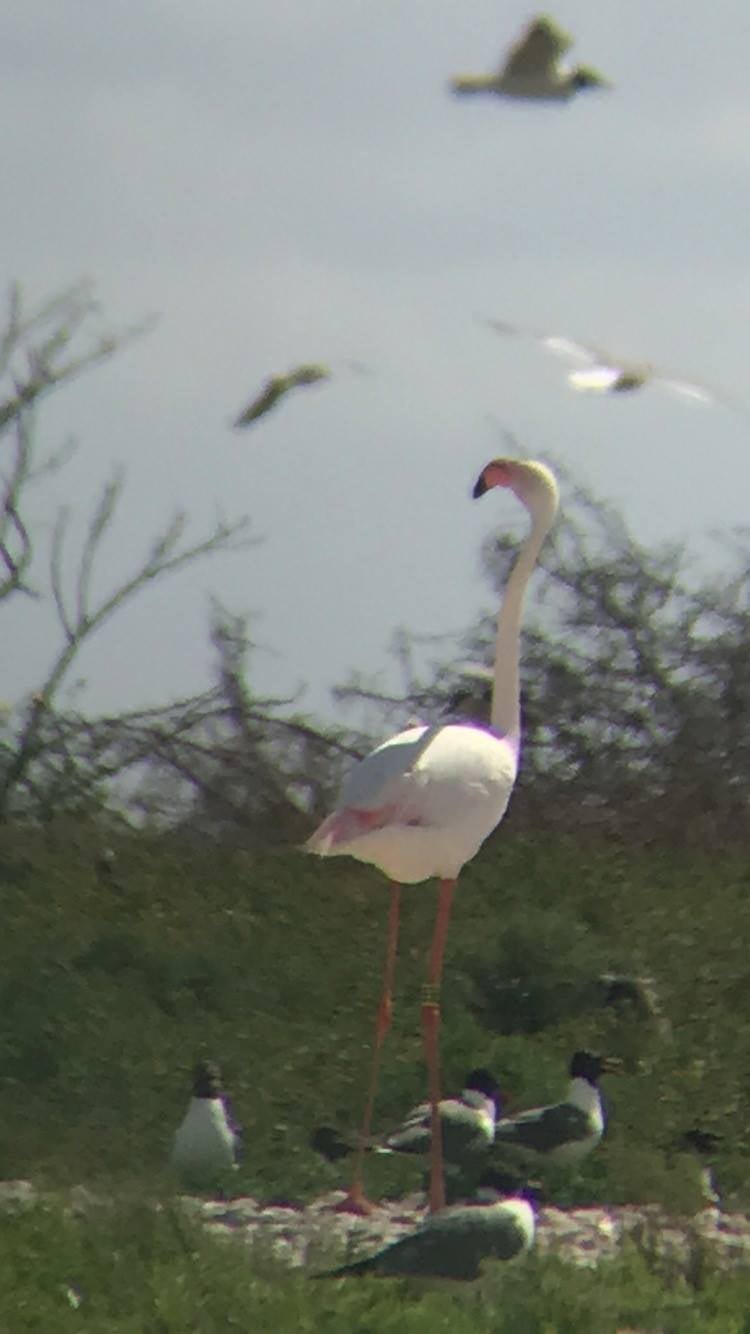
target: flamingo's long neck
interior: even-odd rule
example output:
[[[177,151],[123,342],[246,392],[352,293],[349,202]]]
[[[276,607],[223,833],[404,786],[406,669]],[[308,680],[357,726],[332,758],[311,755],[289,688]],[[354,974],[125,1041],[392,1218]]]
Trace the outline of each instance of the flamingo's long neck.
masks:
[[[520,717],[520,634],[524,595],[530,577],[534,570],[541,548],[554,519],[556,508],[555,501],[551,498],[544,506],[540,505],[533,513],[532,530],[522,546],[508,579],[497,622],[493,690],[490,722],[493,729],[505,735],[518,754],[520,747],[521,726]]]

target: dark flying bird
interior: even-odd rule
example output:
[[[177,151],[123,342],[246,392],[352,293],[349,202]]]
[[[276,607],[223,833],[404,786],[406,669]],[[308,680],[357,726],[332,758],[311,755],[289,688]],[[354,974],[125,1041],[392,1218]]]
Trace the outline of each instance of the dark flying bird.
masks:
[[[466,1280],[478,1278],[482,1261],[489,1259],[510,1260],[527,1252],[533,1244],[535,1233],[534,1210],[528,1200],[515,1193],[515,1182],[498,1172],[488,1172],[483,1175],[480,1185],[472,1202],[450,1206],[438,1213],[430,1215],[418,1230],[385,1247],[370,1257],[316,1276],[320,1278],[357,1276],[394,1277],[408,1276]]]
[[[494,1139],[496,1121],[501,1114],[501,1097],[498,1083],[490,1072],[484,1069],[475,1069],[467,1074],[461,1094],[457,1097],[441,1100],[438,1105],[441,1126],[443,1158],[447,1163],[460,1165],[477,1155],[488,1152]],[[431,1148],[431,1105],[427,1102],[415,1106],[399,1126],[382,1136],[375,1138],[366,1146],[376,1153],[418,1155],[429,1155]],[[358,1145],[357,1137],[346,1138],[329,1127],[320,1127],[311,1138],[312,1146],[331,1162],[350,1154]]]
[[[194,1067],[192,1095],[184,1118],[174,1134],[170,1165],[185,1189],[209,1190],[222,1187],[236,1168],[240,1142],[240,1131],[232,1122],[224,1097],[219,1069],[213,1062],[201,1061]]]
[[[276,406],[278,402],[296,387],[309,385],[331,378],[331,371],[323,364],[302,364],[284,375],[274,375],[268,379],[260,392],[240,414],[234,422],[234,429],[241,429],[250,425]]]
[[[538,343],[552,354],[575,364],[575,368],[568,372],[566,378],[569,385],[578,392],[611,393],[628,393],[640,389],[649,384],[660,386],[675,394],[693,402],[705,404],[722,403],[729,407],[741,409],[742,405],[727,394],[694,380],[674,375],[649,362],[635,362],[614,357],[602,348],[574,341],[568,338],[514,325],[501,320],[490,319],[485,322],[497,332],[506,335],[527,337]]]
[[[584,1050],[575,1051],[570,1066],[570,1081],[565,1098],[556,1104],[535,1108],[503,1120],[496,1125],[494,1145],[496,1153],[508,1152],[515,1157],[531,1162],[559,1165],[575,1165],[595,1148],[601,1140],[604,1129],[604,1117],[598,1085],[599,1078],[606,1073],[619,1073],[620,1063]]]
[[[601,74],[587,66],[572,66],[562,61],[574,40],[553,20],[546,16],[539,16],[530,22],[512,47],[498,70],[491,74],[455,76],[451,82],[453,92],[460,95],[482,93],[490,93],[511,98],[562,102],[568,101],[580,90],[590,88],[606,88],[611,86]]]

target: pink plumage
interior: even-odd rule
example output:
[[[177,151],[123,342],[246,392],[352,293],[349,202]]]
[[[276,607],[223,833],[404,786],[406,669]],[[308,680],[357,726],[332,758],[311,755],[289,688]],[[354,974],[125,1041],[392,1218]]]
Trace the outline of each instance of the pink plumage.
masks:
[[[379,867],[390,879],[410,885],[435,877],[456,878],[462,866],[471,859],[505,813],[517,772],[517,753],[512,743],[488,730],[468,724],[452,723],[436,727],[412,727],[385,742],[362,761],[342,789],[339,805],[308,840],[307,849],[322,856],[349,855]]]
[[[509,578],[498,617],[490,727],[480,727],[469,722],[411,726],[381,744],[356,765],[344,783],[337,806],[310,837],[305,849],[322,857],[348,855],[377,867],[391,880],[391,901],[383,989],[377,1018],[372,1071],[352,1184],[343,1206],[364,1213],[369,1207],[362,1190],[363,1149],[369,1137],[382,1043],[390,1024],[400,905],[400,886],[438,877],[441,883],[422,1017],[432,1119],[430,1208],[435,1211],[445,1204],[438,1104],[440,1097],[438,1042],[440,981],[454,887],[461,868],[474,856],[506,812],[518,769],[521,736],[519,669],[520,625],[525,589],[557,510],[558,493],[554,475],[541,463],[499,458],[485,466],[474,488],[475,498],[496,486],[511,488],[529,511],[532,529],[520,549]]]

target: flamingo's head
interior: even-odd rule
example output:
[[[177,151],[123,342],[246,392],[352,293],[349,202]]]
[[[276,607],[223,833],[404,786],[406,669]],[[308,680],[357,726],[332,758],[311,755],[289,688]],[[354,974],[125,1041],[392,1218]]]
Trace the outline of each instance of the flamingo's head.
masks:
[[[540,510],[544,511],[552,518],[557,508],[559,496],[556,480],[551,470],[542,462],[521,460],[510,458],[497,458],[485,465],[476,482],[472,493],[474,498],[478,498],[494,487],[505,487],[511,489],[531,513],[535,514]]]

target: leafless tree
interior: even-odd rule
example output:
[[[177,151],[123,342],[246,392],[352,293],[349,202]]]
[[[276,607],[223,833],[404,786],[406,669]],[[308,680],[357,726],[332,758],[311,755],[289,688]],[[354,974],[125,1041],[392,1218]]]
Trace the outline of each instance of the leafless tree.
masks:
[[[3,471],[0,495],[0,600],[19,594],[50,598],[55,606],[61,642],[40,682],[29,693],[15,730],[6,723],[0,749],[0,820],[6,820],[42,748],[50,746],[53,733],[61,733],[53,712],[60,692],[85,642],[145,588],[209,556],[247,547],[253,540],[246,517],[235,521],[219,520],[207,535],[191,541],[186,536],[186,515],[177,512],[156,535],[130,575],[97,599],[92,588],[92,574],[103,545],[114,526],[124,480],[119,474],[104,484],[92,512],[71,573],[65,549],[71,537],[71,514],[66,508],[58,511],[50,547],[47,577],[42,588],[33,588],[29,581],[31,567],[38,564],[34,538],[23,511],[28,491],[40,476],[65,465],[65,448],[38,464],[34,451],[33,411],[38,399],[109,357],[138,330],[89,337],[89,326],[98,313],[88,285],[77,286],[25,316],[18,287],[12,289],[5,329],[0,338],[0,384],[4,393],[0,413],[0,436],[10,437],[6,456],[0,456]]]
[[[70,450],[67,446],[40,462],[35,455],[34,410],[41,398],[109,357],[146,326],[114,334],[91,331],[99,313],[88,284],[78,285],[26,315],[18,287],[11,290],[4,334],[0,335],[0,435],[6,448],[0,455],[0,601],[19,594],[49,600],[56,615],[60,641],[44,674],[15,709],[6,708],[0,720],[0,822],[16,819],[49,822],[65,814],[77,817],[113,809],[163,827],[181,825],[211,835],[231,827],[261,830],[269,840],[302,837],[310,814],[321,810],[344,759],[357,755],[357,739],[337,729],[318,728],[294,710],[295,701],[255,697],[247,680],[247,662],[250,646],[245,620],[214,604],[209,628],[217,666],[215,685],[198,695],[145,709],[92,718],[72,708],[63,693],[83,646],[145,588],[213,555],[247,548],[254,540],[247,519],[217,522],[206,536],[189,541],[185,515],[177,512],[158,532],[129,576],[97,597],[91,579],[115,526],[124,478],[118,473],[105,483],[80,534],[67,507],[59,510],[54,522],[45,575],[41,577],[39,544],[24,512],[28,494],[39,478],[65,466]]]

